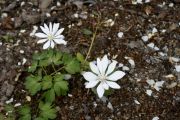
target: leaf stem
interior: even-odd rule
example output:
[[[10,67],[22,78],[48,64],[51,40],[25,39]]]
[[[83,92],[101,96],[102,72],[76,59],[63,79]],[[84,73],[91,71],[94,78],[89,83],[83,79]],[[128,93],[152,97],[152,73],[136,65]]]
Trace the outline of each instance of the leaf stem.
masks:
[[[56,71],[54,64],[52,62],[52,67],[55,73],[57,73],[57,69]]]
[[[42,69],[47,76],[47,73],[45,69],[44,68],[43,66]]]
[[[58,72],[64,68],[64,67],[65,66],[59,68],[59,69],[49,75],[52,75]]]
[[[96,36],[100,23],[100,19],[98,15],[98,22],[96,26],[95,31],[93,34],[92,38],[91,39],[91,43],[87,54],[85,59],[84,63],[87,61],[88,57],[89,56],[93,46],[94,41],[95,41]]]

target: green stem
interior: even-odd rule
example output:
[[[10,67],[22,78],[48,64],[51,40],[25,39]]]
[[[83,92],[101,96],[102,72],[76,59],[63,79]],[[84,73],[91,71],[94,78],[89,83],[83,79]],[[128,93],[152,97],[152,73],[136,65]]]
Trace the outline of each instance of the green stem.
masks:
[[[89,56],[93,46],[93,44],[95,40],[98,28],[99,28],[100,22],[99,18],[98,16],[98,21],[97,25],[95,29],[95,32],[94,32],[92,37],[90,46],[87,54],[85,59],[84,63],[87,61],[88,57]]]
[[[59,69],[49,75],[52,75],[58,72],[64,68],[64,67],[65,66],[59,68]]]
[[[47,76],[47,73],[45,69],[44,68],[43,66],[42,69]]]
[[[54,64],[52,64],[52,67],[55,73],[57,73],[57,69],[56,71]]]

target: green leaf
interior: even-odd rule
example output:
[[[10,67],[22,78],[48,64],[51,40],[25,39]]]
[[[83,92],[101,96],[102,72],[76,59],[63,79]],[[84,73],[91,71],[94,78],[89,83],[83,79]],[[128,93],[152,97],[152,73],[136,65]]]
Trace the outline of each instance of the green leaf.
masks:
[[[30,95],[35,95],[37,92],[41,90],[41,85],[40,80],[41,82],[41,77],[39,76],[35,76],[31,75],[27,77],[25,82],[25,86],[27,90],[32,94]]]
[[[19,110],[19,114],[24,115],[29,114],[31,111],[30,107],[27,105],[22,106]]]
[[[29,66],[28,71],[29,72],[34,72],[36,70],[38,63],[38,61],[33,61],[31,66]]]
[[[13,111],[14,111],[14,108],[12,104],[6,104],[4,107],[4,109],[6,112]]]
[[[57,96],[64,95],[66,95],[68,90],[68,82],[65,80],[63,80],[64,76],[62,75],[56,75],[54,79],[55,83],[54,81],[54,90]]]
[[[77,53],[76,57],[78,61],[79,60],[82,64],[85,60],[84,57],[81,53]]]
[[[54,53],[53,49],[51,49],[47,50],[46,58],[47,57],[48,58],[52,58],[54,54]]]
[[[49,120],[47,118],[37,117],[39,118],[35,118],[35,120]]]
[[[33,59],[36,60],[41,60],[46,58],[46,56],[47,52],[45,51],[41,52],[43,53],[37,53],[33,54]]]
[[[63,63],[61,60],[62,54],[61,52],[56,52],[54,56],[53,55],[52,60],[55,65],[59,65]]]
[[[63,81],[64,77],[64,75],[62,74],[56,74],[54,77],[54,81],[57,82]]]
[[[45,101],[51,103],[55,100],[55,93],[53,88],[45,92],[43,96],[45,97]]]
[[[25,105],[26,106],[23,106],[19,109],[18,114],[19,112],[20,116],[19,120],[31,120],[31,110],[29,106]]]
[[[76,72],[80,72],[80,64],[78,60],[74,59],[72,59],[65,67],[65,69],[68,73],[73,74],[78,73]]]
[[[0,113],[0,120],[4,120],[5,118],[5,116],[4,115]]]
[[[51,119],[55,119],[56,118],[56,114],[57,110],[56,109],[52,107],[50,103],[44,103],[46,104],[40,103],[39,108],[41,110],[40,113],[40,118],[46,118],[42,120]]]
[[[83,34],[88,35],[92,35],[94,33],[88,29],[84,28],[85,29],[82,29]]]
[[[39,62],[39,66],[44,67],[48,66],[49,64],[50,66],[51,60],[49,59],[43,59],[45,60],[40,60]]]
[[[63,53],[62,63],[63,62],[65,64],[67,64],[73,59],[71,55],[67,53]]]
[[[20,117],[18,120],[31,120],[31,115],[30,114],[26,114],[26,115]]]
[[[52,77],[49,75],[45,76],[44,76],[42,80],[42,90],[46,90],[50,88],[51,88],[52,84]]]

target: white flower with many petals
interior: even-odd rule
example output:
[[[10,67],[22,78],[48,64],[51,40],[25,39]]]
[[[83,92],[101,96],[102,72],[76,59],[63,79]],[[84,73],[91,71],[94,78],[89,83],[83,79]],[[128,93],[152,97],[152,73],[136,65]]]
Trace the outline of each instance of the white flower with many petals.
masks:
[[[34,35],[40,38],[42,38],[36,43],[42,43],[46,42],[43,47],[43,49],[45,49],[50,48],[48,47],[54,48],[56,42],[56,44],[62,44],[66,45],[68,43],[64,40],[64,36],[60,34],[63,32],[64,28],[59,29],[60,24],[59,23],[55,23],[52,25],[51,21],[49,24],[49,28],[45,23],[43,28],[43,26],[40,26],[40,27],[43,32],[44,33],[37,33]]]
[[[120,89],[120,86],[115,82],[118,80],[122,78],[125,74],[124,72],[120,71],[115,71],[116,66],[117,62],[118,61],[112,60],[112,63],[107,57],[107,55],[105,55],[100,61],[100,58],[97,58],[97,66],[94,62],[90,62],[90,70],[91,68],[92,72],[83,72],[82,74],[83,76],[88,82],[85,83],[85,87],[88,88],[92,88],[97,87],[97,93],[99,97],[99,98],[103,97],[105,90],[108,90],[109,88]]]

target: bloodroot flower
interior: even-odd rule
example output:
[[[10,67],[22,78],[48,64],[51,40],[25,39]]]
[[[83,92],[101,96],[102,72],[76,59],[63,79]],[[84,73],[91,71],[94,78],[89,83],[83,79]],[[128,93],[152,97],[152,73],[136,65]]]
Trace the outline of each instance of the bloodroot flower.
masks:
[[[54,48],[56,42],[56,44],[62,44],[66,45],[68,43],[64,40],[64,36],[60,34],[63,32],[64,28],[59,29],[59,23],[55,23],[52,25],[51,21],[49,24],[49,28],[45,23],[43,28],[43,26],[40,26],[40,27],[43,32],[44,33],[37,33],[34,35],[40,38],[42,38],[36,43],[42,43],[46,42],[43,47],[43,49],[45,49],[50,48],[48,47]]]
[[[107,55],[105,55],[100,61],[100,58],[97,58],[97,66],[94,62],[90,62],[90,70],[91,68],[92,72],[83,72],[82,74],[83,76],[88,82],[85,83],[85,87],[88,88],[92,88],[97,87],[97,93],[99,97],[99,98],[103,97],[105,90],[108,90],[109,88],[120,89],[120,86],[115,82],[118,80],[122,78],[125,74],[124,72],[118,70],[118,71],[115,70],[117,62],[117,61],[114,60],[110,61],[107,57]]]

